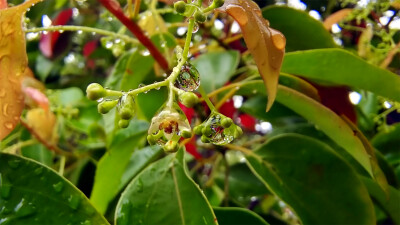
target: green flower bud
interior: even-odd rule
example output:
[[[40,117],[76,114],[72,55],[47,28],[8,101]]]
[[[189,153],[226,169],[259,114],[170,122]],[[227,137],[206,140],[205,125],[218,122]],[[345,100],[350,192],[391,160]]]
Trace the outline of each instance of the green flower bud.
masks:
[[[210,126],[206,126],[204,127],[203,127],[202,131],[203,135],[207,136],[211,136],[213,133],[213,132]]]
[[[86,90],[87,95],[88,99],[93,100],[97,100],[106,96],[106,91],[100,84],[96,83],[92,83],[90,84],[89,84]]]
[[[202,131],[203,127],[202,125],[199,125],[195,127],[194,128],[193,130],[196,135],[202,135]]]
[[[134,99],[131,95],[125,94],[120,98],[118,108],[118,112],[121,118],[125,120],[129,120],[133,117],[135,109],[135,104]]]
[[[214,0],[213,2],[216,7],[216,8],[220,7],[224,4],[224,0]]]
[[[210,142],[209,138],[204,135],[201,136],[201,141],[204,143],[209,143]]]
[[[119,120],[118,124],[120,128],[127,128],[129,126],[129,122],[131,121],[122,119],[120,120]]]
[[[156,144],[156,140],[154,139],[153,135],[148,135],[147,138],[149,144],[152,145]]]
[[[181,132],[181,136],[184,138],[190,138],[192,136],[192,132],[189,130],[182,130]]]
[[[177,143],[177,142],[171,140],[169,141],[165,144],[163,148],[165,152],[170,153],[176,152],[177,151],[179,147]]]
[[[102,114],[106,114],[107,113],[113,108],[117,105],[118,101],[119,100],[106,100],[98,104],[98,112]]]
[[[174,7],[177,13],[182,14],[185,12],[186,8],[186,3],[183,1],[177,1],[179,2],[174,3]]]
[[[196,13],[194,15],[195,20],[200,23],[204,23],[206,21],[206,17],[203,12],[199,11],[196,11]]]
[[[229,128],[233,123],[232,119],[227,117],[223,118],[221,121],[221,125],[225,128]]]
[[[199,97],[198,99],[197,95],[192,92],[185,92],[180,95],[179,96],[179,101],[185,106],[189,108],[191,108],[196,104],[199,102]]]
[[[243,131],[241,127],[237,126],[236,125],[236,129],[234,134],[234,138],[236,138],[242,135],[243,133]]]

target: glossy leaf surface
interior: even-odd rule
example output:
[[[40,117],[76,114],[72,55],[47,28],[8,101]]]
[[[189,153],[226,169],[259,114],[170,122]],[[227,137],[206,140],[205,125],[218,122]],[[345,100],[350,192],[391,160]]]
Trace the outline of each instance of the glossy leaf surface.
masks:
[[[231,16],[238,22],[248,49],[253,56],[265,85],[268,94],[267,111],[268,111],[275,99],[280,71],[285,50],[286,40],[282,33],[269,27],[269,23],[262,16],[261,11],[257,4],[250,0],[226,0],[223,6],[219,10],[227,13]]]
[[[375,218],[373,205],[366,189],[353,169],[327,145],[314,139],[302,135],[292,134],[286,134],[271,139],[264,145],[246,157],[252,169],[269,188],[272,191],[290,206],[296,213],[304,224],[375,224]]]
[[[184,150],[180,149],[177,154],[172,154],[152,164],[134,178],[123,193],[118,204],[116,212],[116,224],[120,225],[139,224],[184,224],[188,225],[207,224],[217,224],[215,216],[203,193],[186,172],[184,157]]]
[[[129,127],[116,133],[111,144],[110,145],[108,151],[100,160],[98,164],[95,176],[95,180],[91,196],[90,198],[95,207],[102,213],[106,211],[109,203],[118,193],[120,191],[121,181],[133,152],[144,144],[148,125],[149,124],[141,122],[131,123]]]
[[[8,154],[0,153],[0,223],[17,225],[36,224],[48,225],[57,224],[109,224],[95,209],[84,195],[68,181],[60,176],[51,169],[31,160]]]
[[[282,71],[310,79],[358,88],[373,92],[379,95],[392,99],[396,101],[400,101],[400,77],[395,74],[368,63],[364,60],[344,50],[338,49],[319,49],[317,50],[299,51],[286,54],[284,62],[282,66]]]
[[[330,33],[326,30],[321,22],[310,16],[307,12],[284,6],[273,6],[262,9],[262,16],[270,22],[270,26],[278,30],[284,34],[287,40],[286,51],[292,51],[325,48],[332,48],[337,47]]]
[[[268,223],[261,217],[255,213],[247,209],[242,208],[230,207],[213,207],[214,211],[218,221],[220,225],[250,225],[248,224],[255,225],[268,225]]]
[[[204,54],[195,59],[192,63],[197,69],[199,71],[201,78],[201,84],[204,89],[208,93],[224,85],[228,81],[235,71],[239,63],[240,56],[237,51],[226,51],[224,52],[212,52]]]

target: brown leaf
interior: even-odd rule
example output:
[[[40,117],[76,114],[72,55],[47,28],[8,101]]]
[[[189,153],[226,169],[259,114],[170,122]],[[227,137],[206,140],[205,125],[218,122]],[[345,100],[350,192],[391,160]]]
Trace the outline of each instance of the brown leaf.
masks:
[[[282,33],[269,27],[269,22],[262,17],[261,11],[257,4],[250,0],[225,0],[224,5],[219,10],[227,13],[237,21],[241,29],[244,39],[249,50],[253,56],[265,85],[268,95],[267,111],[270,109],[276,96],[278,81],[279,76],[285,50],[286,40]]]
[[[28,8],[39,0],[31,0],[23,3],[24,4],[9,8],[0,9],[0,140],[9,134],[19,122],[21,113],[24,106],[23,97],[21,90],[21,81],[24,76],[28,61],[26,53],[25,36],[22,26],[22,21],[23,15]]]

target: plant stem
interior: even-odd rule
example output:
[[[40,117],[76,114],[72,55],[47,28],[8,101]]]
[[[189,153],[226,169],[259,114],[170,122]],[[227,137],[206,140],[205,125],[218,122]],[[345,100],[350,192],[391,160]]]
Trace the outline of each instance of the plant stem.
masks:
[[[200,93],[202,97],[210,109],[212,111],[216,111],[215,107],[214,106],[208,97],[208,96],[204,90],[201,84],[198,89],[198,90]]]
[[[64,31],[79,31],[86,32],[95,33],[106,36],[111,36],[117,39],[120,39],[126,42],[130,42],[134,44],[138,44],[140,42],[139,41],[126,35],[120,34],[113,32],[91,27],[81,26],[77,26],[68,25],[64,26],[57,26],[41,27],[26,29],[25,32],[28,33],[35,33],[43,31],[59,31],[57,32]]]
[[[99,0],[100,3],[109,11],[123,24],[135,35],[140,42],[142,44],[148,49],[150,53],[153,57],[156,60],[163,70],[167,71],[169,70],[169,66],[167,61],[165,58],[155,46],[151,41],[144,33],[138,25],[127,17],[122,10],[119,4],[120,3],[115,0]]]
[[[185,61],[187,60],[192,36],[193,31],[195,22],[194,19],[195,18],[191,18],[190,17],[189,22],[187,33],[185,44],[182,56]]]
[[[29,139],[29,140],[21,142],[15,143],[17,144],[12,145],[9,147],[2,150],[1,150],[2,152],[11,153],[15,153],[16,150],[21,148],[24,147],[32,145],[38,143],[35,139]]]

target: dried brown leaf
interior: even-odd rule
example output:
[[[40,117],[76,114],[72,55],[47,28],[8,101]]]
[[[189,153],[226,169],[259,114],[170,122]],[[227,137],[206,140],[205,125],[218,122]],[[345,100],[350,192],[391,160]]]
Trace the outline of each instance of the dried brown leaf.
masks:
[[[268,95],[267,111],[270,109],[276,96],[279,75],[285,51],[286,39],[282,33],[269,27],[269,22],[262,17],[261,11],[257,4],[250,0],[225,0],[224,5],[218,10],[227,13],[237,21],[241,29],[244,39],[249,50],[253,56],[265,85]]]

